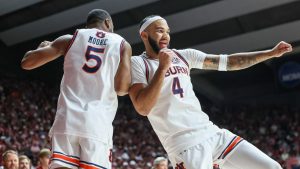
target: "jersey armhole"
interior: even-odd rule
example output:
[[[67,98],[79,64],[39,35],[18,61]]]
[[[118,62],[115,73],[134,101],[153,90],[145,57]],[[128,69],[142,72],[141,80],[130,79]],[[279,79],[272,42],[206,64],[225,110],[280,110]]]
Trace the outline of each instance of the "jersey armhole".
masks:
[[[120,60],[121,60],[123,55],[124,47],[125,40],[123,39],[120,44]]]
[[[143,63],[144,62],[146,74],[146,78],[148,84],[149,82],[149,67],[147,62],[146,59],[145,60],[142,56]]]
[[[77,29],[75,33],[74,33],[72,38],[71,41],[70,41],[66,51],[64,55],[65,56],[68,52],[75,40],[77,36],[78,32],[78,31]]]

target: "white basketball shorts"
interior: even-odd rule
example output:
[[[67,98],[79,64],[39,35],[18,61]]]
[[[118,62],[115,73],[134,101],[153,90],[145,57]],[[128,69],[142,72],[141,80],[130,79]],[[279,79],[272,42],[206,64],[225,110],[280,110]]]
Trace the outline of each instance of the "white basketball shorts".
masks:
[[[94,139],[76,136],[75,135],[57,134],[53,134],[51,142],[52,142],[52,154],[49,168],[52,169],[63,167],[74,169],[80,168],[87,169],[111,169],[111,161],[112,155],[111,153],[112,147],[100,141]]]

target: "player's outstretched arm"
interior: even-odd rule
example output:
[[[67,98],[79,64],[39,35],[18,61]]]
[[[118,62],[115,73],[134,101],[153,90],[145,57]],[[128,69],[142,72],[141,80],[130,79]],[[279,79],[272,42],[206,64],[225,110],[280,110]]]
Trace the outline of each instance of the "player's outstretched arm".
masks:
[[[58,38],[52,42],[45,41],[41,43],[37,49],[29,51],[25,54],[21,62],[21,66],[23,69],[30,70],[41,66],[65,54],[66,51],[72,38],[72,35],[65,35]]]
[[[132,49],[129,43],[125,41],[123,47],[121,54],[121,58],[119,66],[117,72],[115,76],[115,90],[119,96],[123,96],[127,94],[130,86],[131,80],[131,63]]]
[[[171,64],[171,60],[173,52],[171,50],[167,49],[168,50],[161,50],[159,53],[159,66],[154,75],[148,86],[143,85],[145,84],[140,83],[134,84],[130,87],[129,91],[129,95],[136,110],[140,115],[147,116],[156,103],[160,94],[166,72]]]
[[[247,68],[256,64],[264,61],[268,59],[276,57],[280,57],[284,54],[292,51],[292,46],[289,44],[285,42],[281,41],[272,49],[268,50],[252,52],[239,53],[228,55],[226,59],[221,58],[221,55],[207,55],[204,61],[203,65],[203,69],[216,70],[220,69],[220,64],[224,64],[226,69],[230,71],[234,70],[238,70]],[[224,59],[225,60],[227,61],[224,63]]]

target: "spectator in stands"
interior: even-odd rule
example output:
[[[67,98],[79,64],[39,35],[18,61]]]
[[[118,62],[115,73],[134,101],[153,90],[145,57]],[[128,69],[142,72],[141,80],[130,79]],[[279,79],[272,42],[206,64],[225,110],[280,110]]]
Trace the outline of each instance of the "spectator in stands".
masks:
[[[286,168],[289,169],[300,169],[300,156],[298,156],[295,150],[292,150],[291,154],[290,152],[290,157],[287,159],[286,164]]]
[[[25,155],[20,155],[19,158],[19,169],[30,169],[31,167],[31,160]]]
[[[12,150],[8,150],[6,151],[2,154],[3,168],[4,169],[18,169],[19,167],[18,153],[16,151]]]
[[[51,154],[51,151],[49,149],[45,148],[41,150],[39,154],[39,166],[35,169],[48,169],[49,167],[49,162]]]
[[[164,157],[157,157],[153,162],[153,169],[168,169],[168,159]]]

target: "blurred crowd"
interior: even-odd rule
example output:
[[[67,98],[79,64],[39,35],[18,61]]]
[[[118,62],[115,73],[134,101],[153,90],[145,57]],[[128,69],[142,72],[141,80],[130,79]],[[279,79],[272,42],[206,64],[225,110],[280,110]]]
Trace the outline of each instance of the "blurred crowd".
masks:
[[[222,127],[228,129],[234,133],[244,138],[253,144],[268,155],[277,161],[281,164],[283,168],[289,168],[288,163],[289,159],[295,156],[299,159],[300,151],[300,108],[280,107],[263,107],[257,108],[246,106],[235,106],[234,108],[228,108],[218,109],[212,106],[208,114],[213,122]],[[300,158],[298,166],[300,168]]]
[[[1,156],[6,150],[15,150],[19,155],[26,155],[30,160],[32,169],[42,165],[39,159],[41,152],[50,147],[48,133],[54,119],[56,108],[56,103],[59,92],[57,87],[51,87],[41,82],[36,81],[20,80],[6,78],[0,80],[0,152]],[[300,110],[296,108],[282,107],[264,107],[256,108],[245,106],[239,106],[220,108],[213,106],[208,106],[203,108],[210,117],[213,122],[222,128],[226,128],[249,141],[280,163],[285,169],[300,169],[300,163],[299,154],[300,152],[300,131],[299,120]],[[112,164],[114,169],[148,169],[152,168],[156,157],[167,157],[166,153],[160,143],[146,117],[139,116],[134,110],[128,97],[120,97],[118,112],[113,124],[115,128],[114,133],[113,163]],[[4,162],[0,160],[0,167]]]
[[[21,154],[26,154],[32,161],[33,165],[37,165],[38,158],[38,154],[42,148],[49,148],[48,132],[52,124],[55,113],[55,108],[57,97],[56,93],[48,89],[45,84],[32,81],[18,81],[10,79],[1,79],[0,82],[0,155],[7,149],[17,150]]]

